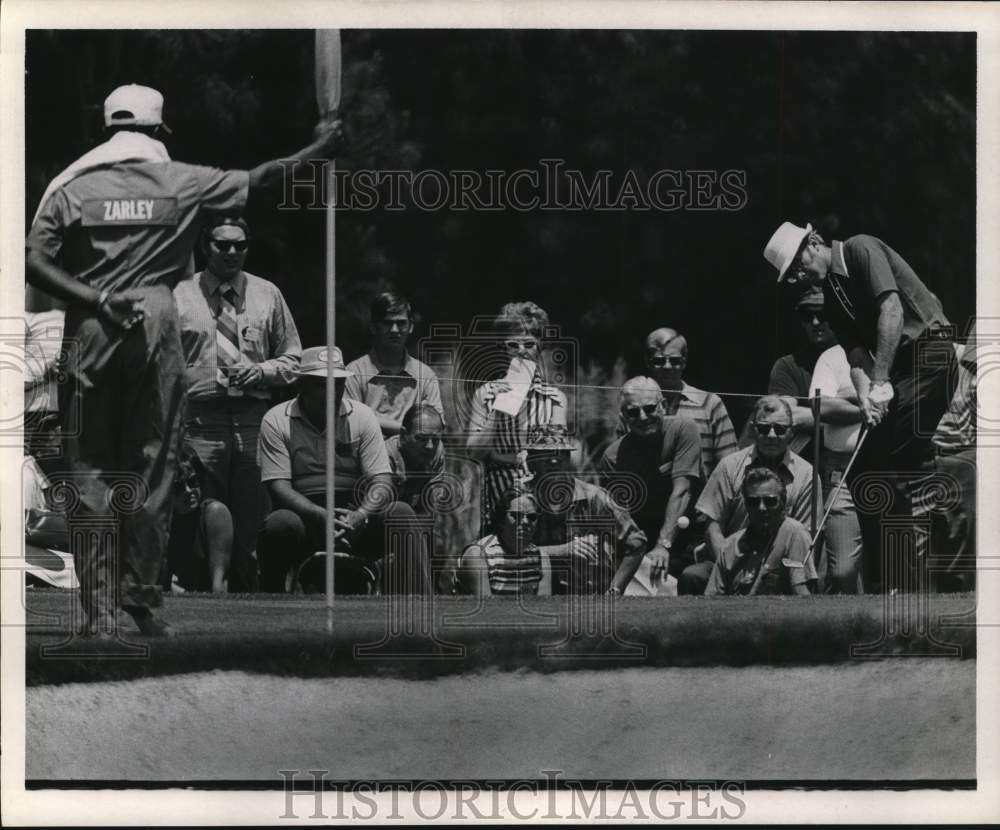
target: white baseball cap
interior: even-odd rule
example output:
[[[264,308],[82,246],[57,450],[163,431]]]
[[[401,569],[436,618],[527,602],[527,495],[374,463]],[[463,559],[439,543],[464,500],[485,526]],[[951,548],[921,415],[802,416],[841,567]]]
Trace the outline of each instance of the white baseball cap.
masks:
[[[354,372],[346,369],[341,350],[336,347],[311,347],[303,350],[300,363],[295,375],[300,377],[309,376],[343,378],[353,376]]]
[[[786,221],[776,230],[766,245],[763,254],[766,260],[778,270],[778,282],[781,282],[799,250],[803,242],[813,230],[812,226],[808,224],[803,228]]]
[[[106,127],[127,125],[144,126],[160,126],[169,133],[169,129],[162,121],[163,97],[160,92],[149,87],[133,84],[117,87],[104,101],[104,122]]]

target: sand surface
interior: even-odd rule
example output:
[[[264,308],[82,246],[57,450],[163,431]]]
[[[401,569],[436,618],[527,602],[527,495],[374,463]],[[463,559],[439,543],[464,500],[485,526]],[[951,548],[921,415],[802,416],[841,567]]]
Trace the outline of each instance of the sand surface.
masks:
[[[610,671],[491,673],[415,681],[392,678],[293,678],[232,672],[213,672],[117,682],[40,686],[27,689],[27,778],[34,779],[216,780],[280,780],[278,769],[326,769],[331,779],[433,779],[542,778],[541,770],[558,769],[568,778],[659,779],[953,779],[975,777],[975,661],[897,659],[877,662],[790,668],[635,668]]]

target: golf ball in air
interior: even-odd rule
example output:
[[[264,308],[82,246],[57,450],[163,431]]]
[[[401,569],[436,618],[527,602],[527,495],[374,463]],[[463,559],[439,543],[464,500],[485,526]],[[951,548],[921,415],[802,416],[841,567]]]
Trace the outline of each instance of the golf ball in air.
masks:
[[[683,516],[678,519],[677,524],[678,528],[682,529],[686,529],[690,525],[690,521],[687,516]]]

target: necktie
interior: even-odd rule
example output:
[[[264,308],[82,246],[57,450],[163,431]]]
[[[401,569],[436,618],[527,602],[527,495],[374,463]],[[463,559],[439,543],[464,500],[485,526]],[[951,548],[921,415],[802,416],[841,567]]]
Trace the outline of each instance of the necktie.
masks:
[[[227,369],[239,364],[241,357],[236,312],[236,291],[230,283],[221,283],[219,288],[220,298],[219,313],[216,320],[217,325],[216,340],[217,380],[221,386],[229,389]]]

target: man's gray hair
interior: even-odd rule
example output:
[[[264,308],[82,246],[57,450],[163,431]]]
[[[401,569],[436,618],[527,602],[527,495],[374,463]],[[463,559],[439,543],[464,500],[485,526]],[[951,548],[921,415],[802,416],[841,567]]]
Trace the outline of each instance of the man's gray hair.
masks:
[[[627,394],[631,393],[646,392],[655,393],[657,402],[661,402],[663,399],[662,391],[656,381],[647,376],[637,376],[627,380],[621,388],[621,401],[623,405]]]
[[[787,402],[779,396],[773,395],[767,395],[760,398],[755,405],[752,415],[751,420],[755,422],[761,415],[783,413],[786,417],[790,426],[793,422],[793,417],[791,408]]]

